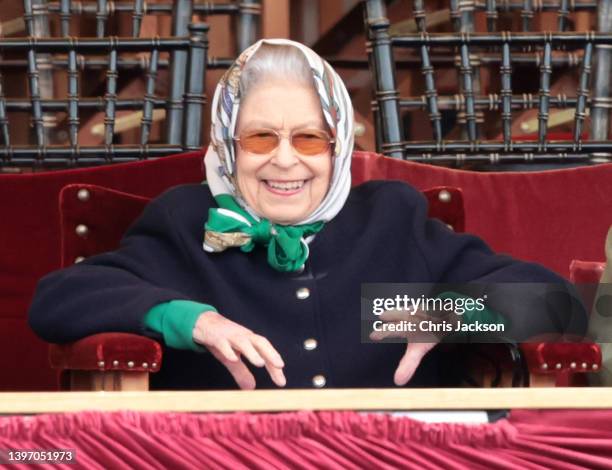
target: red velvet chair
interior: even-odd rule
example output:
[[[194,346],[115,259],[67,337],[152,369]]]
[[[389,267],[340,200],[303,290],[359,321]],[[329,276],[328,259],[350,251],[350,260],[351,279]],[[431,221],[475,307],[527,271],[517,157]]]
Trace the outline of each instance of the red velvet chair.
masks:
[[[63,382],[73,388],[116,390],[130,388],[147,389],[147,373],[156,371],[160,365],[161,355],[158,343],[137,336],[108,333],[87,338],[71,345],[51,346],[51,361],[55,368],[72,371],[71,378]],[[125,228],[141,211],[149,199],[92,185],[74,184],[63,188],[60,197],[60,205],[62,228],[62,265],[69,265],[84,257],[114,248],[118,243]],[[599,348],[592,343],[572,344],[526,343],[519,347],[526,362],[532,385],[568,385],[573,374],[596,370],[602,364]],[[463,231],[470,214],[464,215],[464,193],[472,191],[461,178],[471,178],[481,184],[475,187],[487,189],[488,180],[497,181],[499,175],[476,173],[443,170],[442,175],[455,178],[453,182],[462,188],[440,185],[442,178],[435,182],[435,186],[424,191],[429,201],[430,215],[441,219],[458,231]],[[352,172],[356,184],[369,178],[407,179],[408,170],[422,171],[431,179],[439,168],[382,158],[374,154],[356,153]],[[481,211],[487,205],[480,202],[480,214],[494,216],[497,224],[502,224],[507,214],[521,214],[520,207],[491,213]],[[514,174],[535,189],[538,178],[549,176],[545,174]],[[495,359],[501,362],[509,362],[505,348],[493,348]],[[556,178],[567,177],[573,170],[555,172]],[[539,238],[532,233],[532,244],[540,243]],[[502,184],[498,191],[502,196],[505,191]],[[513,255],[520,248],[513,245]],[[107,220],[115,221],[110,227]]]
[[[483,237],[494,249],[528,260],[539,262],[567,277],[572,259],[604,260],[603,246],[612,211],[612,164],[556,171],[528,173],[473,173],[383,158],[373,153],[356,152],[353,167],[354,183],[369,179],[402,179],[421,189],[443,187],[461,188],[465,213],[465,230]],[[47,345],[36,337],[27,327],[26,312],[37,280],[46,273],[60,267],[63,259],[66,264],[89,252],[71,252],[66,246],[60,254],[60,224],[57,202],[61,188],[72,183],[97,185],[149,199],[175,184],[202,181],[201,152],[169,158],[103,167],[25,175],[0,175],[0,316],[0,391],[52,390],[57,388],[57,373],[49,367]],[[140,361],[132,354],[140,348],[135,343],[97,342],[91,338],[79,343],[79,348],[55,350],[51,360],[57,366],[82,366],[84,362],[97,368],[112,368],[114,360],[101,362],[109,350],[122,352],[116,360],[128,370],[143,372],[159,366],[155,347]],[[600,364],[594,350],[582,351],[563,356],[559,353],[541,354],[532,367],[553,378],[565,371],[572,371],[571,364],[587,363],[589,369]],[[95,204],[84,204],[85,214],[74,213],[73,223],[86,218],[88,211],[109,209]],[[121,206],[136,211],[138,204]],[[126,212],[124,221],[134,216]],[[113,383],[122,381],[113,376]],[[114,220],[121,216],[114,212]],[[87,356],[89,350],[95,356]]]
[[[161,348],[157,342],[137,335],[121,333],[105,333],[91,336],[71,344],[50,346],[50,360],[52,367],[61,371],[61,387],[75,390],[148,390],[148,373],[158,371],[161,364]],[[61,232],[61,258],[63,267],[77,263],[86,257],[117,248],[123,234],[132,221],[140,214],[150,198],[89,184],[69,184],[60,191],[59,201]],[[454,188],[438,187],[424,191],[428,199],[431,214],[438,217],[455,230],[464,231],[464,218],[463,203],[460,190]]]

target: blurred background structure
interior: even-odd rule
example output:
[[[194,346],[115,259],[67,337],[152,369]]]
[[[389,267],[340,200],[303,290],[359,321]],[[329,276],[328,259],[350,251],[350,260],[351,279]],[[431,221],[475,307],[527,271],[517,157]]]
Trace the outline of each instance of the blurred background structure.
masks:
[[[211,97],[218,79],[240,50],[259,38],[285,37],[306,43],[336,67],[348,86],[356,111],[356,149],[375,150],[392,156],[440,164],[477,168],[502,162],[591,163],[609,160],[612,145],[608,142],[610,123],[610,67],[612,15],[611,0],[470,1],[456,0],[367,0],[263,0],[206,2],[102,1],[93,2],[28,0],[23,2],[5,1],[0,1],[0,168],[6,172],[89,165],[156,157],[206,145],[209,120],[206,97]],[[49,44],[27,38],[56,38]]]

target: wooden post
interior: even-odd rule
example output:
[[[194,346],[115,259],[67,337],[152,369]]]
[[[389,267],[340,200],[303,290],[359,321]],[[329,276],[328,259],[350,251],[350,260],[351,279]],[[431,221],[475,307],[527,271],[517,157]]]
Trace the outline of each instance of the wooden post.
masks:
[[[69,386],[71,391],[148,391],[149,387],[149,372],[127,371],[88,371],[74,370],[70,372],[70,379]]]
[[[289,0],[263,0],[262,5],[262,38],[290,38],[290,9]]]

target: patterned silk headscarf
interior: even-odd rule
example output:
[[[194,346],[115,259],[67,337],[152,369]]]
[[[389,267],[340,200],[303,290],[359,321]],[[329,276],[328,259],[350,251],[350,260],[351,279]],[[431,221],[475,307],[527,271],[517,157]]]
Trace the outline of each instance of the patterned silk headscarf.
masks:
[[[223,76],[216,88],[212,103],[211,141],[205,156],[207,182],[220,208],[210,210],[205,232],[204,249],[210,252],[222,251],[227,248],[239,246],[244,251],[251,251],[256,243],[268,246],[268,260],[271,266],[281,271],[300,270],[308,256],[308,240],[341,210],[349,194],[351,183],[350,166],[354,140],[353,130],[354,122],[353,110],[349,95],[341,79],[330,65],[309,48],[297,42],[283,39],[267,39],[259,41],[244,51]],[[301,51],[310,66],[316,91],[319,96],[324,118],[335,140],[332,156],[333,162],[333,171],[329,189],[321,204],[303,220],[292,226],[273,224],[259,217],[248,205],[237,190],[234,137],[240,106],[240,76],[245,65],[262,44],[294,46]]]

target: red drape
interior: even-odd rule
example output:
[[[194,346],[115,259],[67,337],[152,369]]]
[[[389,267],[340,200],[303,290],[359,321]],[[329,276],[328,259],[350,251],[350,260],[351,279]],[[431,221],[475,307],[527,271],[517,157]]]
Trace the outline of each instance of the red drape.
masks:
[[[0,418],[0,449],[76,449],[77,467],[90,468],[257,469],[283,468],[300,469],[357,469],[361,468],[452,469],[494,468],[505,469],[557,469],[612,468],[612,410],[519,411],[511,412],[510,417],[491,424],[429,424],[386,414],[361,414],[353,412],[304,412],[269,414],[207,414],[120,412],[114,413],[89,412],[28,417],[17,416]],[[75,469],[74,465],[53,465],[48,468]]]

